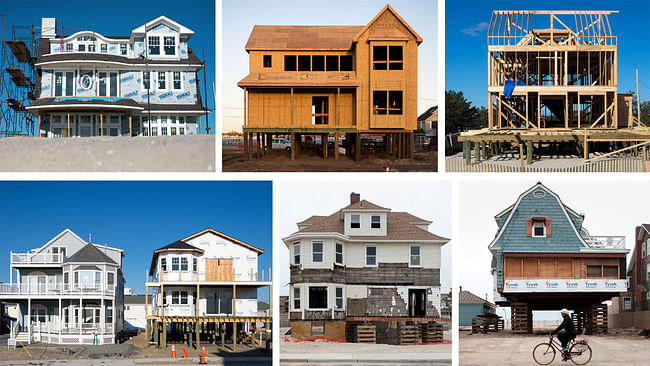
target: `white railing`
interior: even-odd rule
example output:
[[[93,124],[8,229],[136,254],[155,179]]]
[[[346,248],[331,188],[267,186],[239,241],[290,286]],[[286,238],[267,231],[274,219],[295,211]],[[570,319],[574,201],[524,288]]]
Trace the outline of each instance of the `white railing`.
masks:
[[[60,253],[55,254],[49,253],[36,254],[28,253],[11,253],[11,264],[61,264],[67,257]]]
[[[69,284],[53,283],[55,284],[31,284],[27,283],[17,284],[0,283],[0,294],[27,295],[29,294],[38,295],[81,294],[98,294],[111,295],[115,293],[115,286],[80,287]]]
[[[590,236],[586,238],[586,240],[590,247],[594,249],[625,249],[625,236]]]

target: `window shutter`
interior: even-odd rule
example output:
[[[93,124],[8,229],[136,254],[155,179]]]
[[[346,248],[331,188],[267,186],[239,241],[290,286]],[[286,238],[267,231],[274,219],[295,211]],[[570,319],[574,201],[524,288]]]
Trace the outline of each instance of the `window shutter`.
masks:
[[[546,237],[551,237],[552,235],[552,218],[548,217],[546,218],[545,219],[546,233]]]
[[[532,217],[528,217],[527,219],[526,217],[526,236],[528,237],[532,237],[532,231],[533,219]]]

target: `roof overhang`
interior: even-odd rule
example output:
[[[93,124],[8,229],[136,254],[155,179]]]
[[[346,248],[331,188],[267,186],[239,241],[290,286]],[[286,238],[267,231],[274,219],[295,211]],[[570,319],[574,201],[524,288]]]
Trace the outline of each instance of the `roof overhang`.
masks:
[[[162,67],[170,69],[179,68],[196,67],[197,70],[202,68],[202,64],[184,63],[161,63],[157,63],[154,61],[148,63],[137,62],[139,63],[128,62],[128,58],[123,62],[100,60],[90,60],[86,59],[80,60],[73,60],[61,60],[37,62],[35,66],[42,68],[49,65],[56,66],[66,66],[70,64],[77,65],[92,64],[113,65],[118,66],[141,67],[139,68],[147,67],[151,68]],[[51,56],[57,54],[49,54],[44,56]]]
[[[156,25],[163,24],[176,31],[182,36],[186,36],[188,39],[195,33],[192,30],[168,18],[162,15],[132,30],[130,38],[131,39],[135,38],[135,36],[144,36],[145,32],[149,33]]]
[[[410,26],[391,6],[387,4],[365,27],[358,32],[353,39],[355,43],[359,41],[359,39],[364,32],[368,30],[373,23],[385,12],[388,11],[394,15],[416,39],[418,46],[423,40],[420,35],[415,32]]]

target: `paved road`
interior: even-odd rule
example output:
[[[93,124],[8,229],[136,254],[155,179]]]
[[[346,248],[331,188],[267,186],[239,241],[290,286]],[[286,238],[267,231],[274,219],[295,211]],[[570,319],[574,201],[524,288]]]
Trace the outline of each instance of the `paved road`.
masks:
[[[369,354],[359,353],[355,354],[345,353],[334,353],[308,354],[282,353],[280,361],[282,365],[291,365],[295,366],[310,365],[331,366],[338,365],[419,365],[442,366],[447,366],[451,365],[451,355],[447,353],[397,353]]]
[[[147,359],[113,359],[91,360],[86,359],[78,360],[35,360],[13,361],[0,361],[0,365],[30,365],[53,366],[65,365],[78,366],[98,366],[102,365],[121,366],[133,366],[138,365],[142,366],[151,365],[179,365],[198,364],[199,359],[187,359],[155,358]],[[271,366],[272,362],[271,357],[230,357],[226,358],[216,357],[206,357],[207,364],[216,365],[241,366]]]

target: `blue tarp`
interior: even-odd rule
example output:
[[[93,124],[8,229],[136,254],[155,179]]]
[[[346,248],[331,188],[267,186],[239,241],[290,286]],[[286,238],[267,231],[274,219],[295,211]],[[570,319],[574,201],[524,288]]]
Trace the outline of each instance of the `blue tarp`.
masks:
[[[508,100],[511,96],[515,88],[515,81],[511,80],[506,80],[504,87],[504,91],[503,92]],[[516,85],[517,86],[525,86],[525,84],[522,80],[517,80]]]

